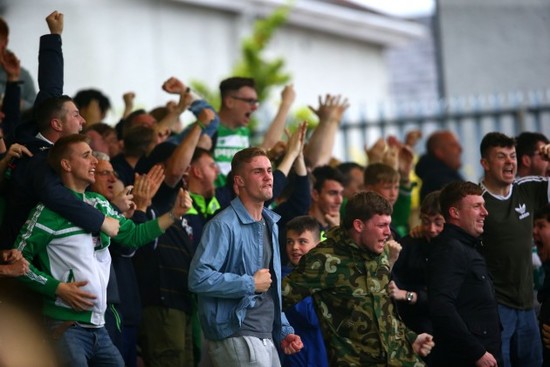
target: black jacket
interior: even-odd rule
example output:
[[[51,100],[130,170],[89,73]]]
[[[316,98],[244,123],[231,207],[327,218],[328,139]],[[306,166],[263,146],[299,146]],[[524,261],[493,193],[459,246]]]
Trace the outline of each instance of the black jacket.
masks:
[[[447,184],[454,181],[464,181],[464,179],[459,172],[451,168],[431,154],[424,154],[418,161],[415,168],[415,172],[422,181],[422,185],[420,191],[420,200],[422,201],[428,193],[442,189]]]
[[[500,320],[493,285],[484,259],[476,249],[483,244],[479,239],[473,237],[460,228],[451,224],[446,224],[443,232],[436,238],[430,254],[428,268],[428,296],[436,346],[432,353],[434,366],[471,366],[488,351],[497,359],[499,366],[502,362],[501,353]]]
[[[416,304],[410,304],[405,301],[396,302],[399,313],[408,328],[420,334],[425,332],[433,334],[427,295],[427,261],[429,254],[429,250],[431,243],[424,238],[412,238],[409,234],[399,241],[402,247],[402,250],[392,270],[392,276],[397,285],[400,289],[415,292],[417,296]]]

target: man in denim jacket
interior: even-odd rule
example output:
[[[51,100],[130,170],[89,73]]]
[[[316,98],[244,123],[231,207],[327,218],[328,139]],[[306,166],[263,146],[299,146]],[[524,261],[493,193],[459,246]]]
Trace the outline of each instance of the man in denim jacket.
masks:
[[[303,346],[299,336],[293,334],[293,330],[281,310],[281,269],[276,222],[280,217],[264,207],[264,202],[272,198],[273,179],[271,163],[262,149],[248,148],[238,152],[231,161],[234,174],[234,188],[238,195],[230,205],[209,222],[205,228],[198,248],[191,264],[189,278],[189,289],[198,294],[200,320],[204,335],[208,342],[207,353],[215,366],[280,366],[278,345],[285,354],[297,353]]]

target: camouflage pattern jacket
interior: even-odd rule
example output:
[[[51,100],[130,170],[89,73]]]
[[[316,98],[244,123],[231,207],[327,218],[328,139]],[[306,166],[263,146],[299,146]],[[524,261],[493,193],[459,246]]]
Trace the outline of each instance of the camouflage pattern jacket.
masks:
[[[344,230],[337,227],[328,232],[327,239],[302,258],[297,268],[283,279],[283,309],[288,308],[307,296],[312,296],[322,329],[331,366],[372,366],[419,367],[425,365],[413,351],[412,344],[416,338],[416,334],[406,328],[402,321],[398,319],[394,306],[387,293],[390,271],[387,250],[379,256],[358,247]]]

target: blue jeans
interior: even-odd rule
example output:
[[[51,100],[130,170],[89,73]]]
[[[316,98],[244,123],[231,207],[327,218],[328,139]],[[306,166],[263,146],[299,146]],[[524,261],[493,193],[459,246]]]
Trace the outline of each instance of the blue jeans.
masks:
[[[64,366],[95,367],[124,367],[124,362],[118,350],[111,341],[107,331],[104,327],[98,328],[84,328],[77,325],[73,325],[66,330],[56,342],[59,353]],[[50,328],[60,325],[62,322],[53,321],[49,323]]]
[[[499,304],[498,309],[502,326],[501,338],[502,340],[502,350],[504,367],[540,367],[542,364],[542,346],[540,332],[534,309],[526,310],[521,310],[515,309]]]

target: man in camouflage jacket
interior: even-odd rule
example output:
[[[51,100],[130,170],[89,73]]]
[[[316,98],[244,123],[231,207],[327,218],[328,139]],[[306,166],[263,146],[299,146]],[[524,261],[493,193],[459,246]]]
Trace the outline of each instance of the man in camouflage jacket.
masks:
[[[386,242],[390,236],[391,206],[384,198],[374,192],[358,193],[348,203],[342,224],[328,232],[327,239],[302,258],[297,268],[283,280],[283,308],[288,308],[307,296],[312,296],[321,325],[331,366],[391,366],[416,367],[425,365],[418,356],[426,356],[434,345],[430,334],[417,335],[406,328],[402,321],[397,318],[395,309],[387,292],[390,273],[389,251]]]

